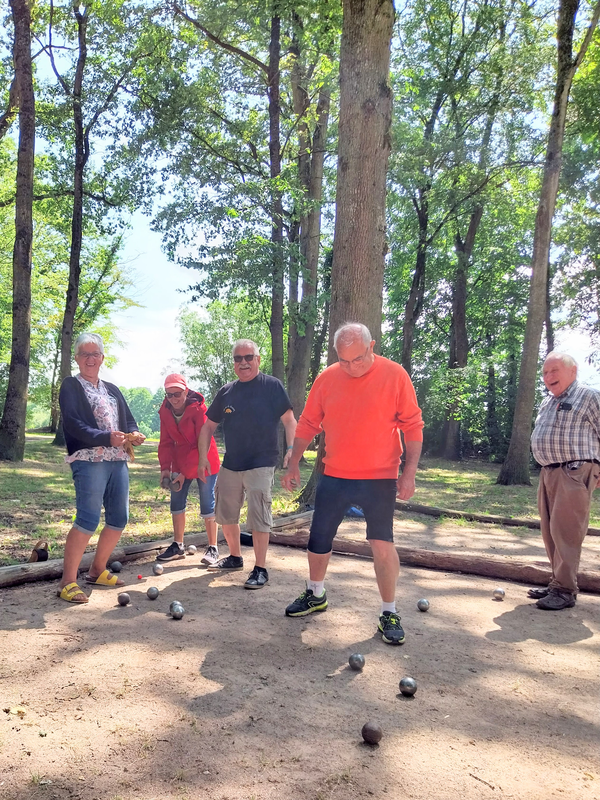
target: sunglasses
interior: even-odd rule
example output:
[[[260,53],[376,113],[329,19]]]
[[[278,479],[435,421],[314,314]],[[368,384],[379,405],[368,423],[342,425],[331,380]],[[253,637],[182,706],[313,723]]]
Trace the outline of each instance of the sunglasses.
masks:
[[[254,354],[247,354],[243,355],[233,355],[233,359],[235,363],[240,364],[244,361],[248,363],[252,362],[256,355]]]
[[[184,391],[182,389],[181,391],[169,392],[165,392],[167,398],[170,399],[175,398],[179,398],[183,395]]]

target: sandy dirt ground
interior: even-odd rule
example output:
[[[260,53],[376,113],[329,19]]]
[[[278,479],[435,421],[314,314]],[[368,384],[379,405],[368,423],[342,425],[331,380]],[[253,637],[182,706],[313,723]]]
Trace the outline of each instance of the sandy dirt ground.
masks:
[[[285,618],[284,608],[303,588],[307,560],[304,551],[279,546],[270,550],[270,584],[255,593],[241,588],[247,571],[217,576],[199,568],[200,554],[166,566],[163,576],[153,577],[151,560],[126,565],[122,575],[129,585],[132,605],[119,607],[114,590],[94,589],[87,607],[70,606],[55,597],[56,582],[0,590],[0,797],[15,800],[193,800],[335,800],[343,798],[414,798],[418,800],[484,800],[488,798],[600,800],[598,640],[600,629],[600,596],[581,594],[576,608],[557,613],[540,611],[525,597],[526,587],[505,582],[506,598],[500,603],[491,597],[497,581],[458,574],[403,568],[397,594],[407,641],[402,647],[386,646],[376,633],[379,600],[370,560],[333,555],[327,582],[330,610],[301,619]],[[470,529],[424,522],[405,524],[397,544],[425,546],[429,524],[429,547],[481,547],[480,536]],[[506,556],[544,560],[538,534],[506,532],[488,538],[486,548],[499,546]],[[359,731],[368,720],[378,721],[385,733],[378,747],[363,744]],[[419,682],[414,699],[400,696],[397,682],[407,674]],[[180,599],[187,610],[182,621],[172,620],[166,613],[171,600]],[[363,672],[351,672],[346,661],[353,652],[361,652],[367,661]],[[586,548],[586,564],[599,568],[596,542]],[[421,596],[430,599],[430,611],[421,614],[415,606]],[[144,591],[153,584],[162,592],[156,601],[148,600]],[[347,523],[344,535],[359,536],[360,523]],[[251,550],[245,549],[248,568],[252,566]]]

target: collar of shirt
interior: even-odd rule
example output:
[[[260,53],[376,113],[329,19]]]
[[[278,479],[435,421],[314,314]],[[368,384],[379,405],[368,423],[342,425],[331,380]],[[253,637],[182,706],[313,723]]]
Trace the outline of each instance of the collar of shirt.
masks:
[[[578,388],[579,384],[576,378],[565,391],[558,396],[554,397],[556,401],[560,402],[566,398],[574,391]]]

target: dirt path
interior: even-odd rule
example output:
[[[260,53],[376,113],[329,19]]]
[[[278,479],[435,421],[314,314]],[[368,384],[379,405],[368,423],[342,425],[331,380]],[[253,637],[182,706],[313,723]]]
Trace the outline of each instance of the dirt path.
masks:
[[[161,577],[152,576],[152,562],[126,566],[123,575],[131,585],[132,605],[119,608],[114,591],[96,589],[87,607],[73,608],[53,597],[56,585],[47,583],[0,591],[0,797],[10,800],[164,800],[202,798],[210,800],[332,800],[355,797],[455,800],[578,798],[600,800],[600,765],[598,761],[598,635],[600,627],[600,596],[581,595],[577,607],[558,613],[538,611],[525,596],[525,587],[507,583],[504,602],[492,600],[493,581],[467,576],[403,568],[399,589],[399,605],[407,635],[405,646],[387,647],[375,633],[378,598],[370,560],[333,556],[327,585],[331,609],[304,619],[286,619],[282,609],[300,592],[307,567],[303,551],[274,546],[270,559],[271,584],[257,593],[242,590],[245,572],[215,577],[198,568],[200,555],[169,565]],[[361,743],[360,728],[370,719],[380,722],[385,735],[377,748]],[[407,700],[398,694],[398,680],[409,673],[419,681],[416,697]],[[363,673],[351,672],[346,663],[351,652],[361,652],[367,660]],[[167,605],[177,597],[187,609],[181,622],[166,616]],[[151,584],[161,588],[159,600],[149,601],[144,592]],[[415,609],[420,596],[432,602],[427,614]]]

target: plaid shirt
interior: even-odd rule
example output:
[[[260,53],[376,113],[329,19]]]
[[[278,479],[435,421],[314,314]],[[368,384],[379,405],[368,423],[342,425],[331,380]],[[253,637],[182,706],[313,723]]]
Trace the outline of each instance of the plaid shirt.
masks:
[[[534,457],[542,465],[583,460],[600,460],[600,392],[584,386],[576,380],[558,398],[551,395],[544,400],[539,410],[531,440],[531,445]]]

